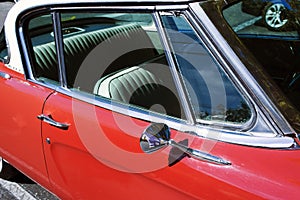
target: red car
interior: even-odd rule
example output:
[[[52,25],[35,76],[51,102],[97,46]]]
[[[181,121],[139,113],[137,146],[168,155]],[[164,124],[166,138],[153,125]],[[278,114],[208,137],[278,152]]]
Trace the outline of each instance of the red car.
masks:
[[[297,199],[300,192],[300,175],[296,172],[300,165],[299,137],[300,128],[299,101],[299,32],[272,32],[256,23],[250,16],[241,11],[241,2],[236,1],[150,0],[141,1],[127,0],[51,0],[28,1],[22,0],[15,4],[8,14],[0,39],[0,90],[1,94],[0,147],[1,162],[8,163],[62,199],[262,199]],[[8,176],[3,168],[1,177]]]

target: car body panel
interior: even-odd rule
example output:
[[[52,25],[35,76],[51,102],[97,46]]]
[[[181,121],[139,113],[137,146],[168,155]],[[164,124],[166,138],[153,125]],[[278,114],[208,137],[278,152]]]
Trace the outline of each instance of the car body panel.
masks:
[[[199,2],[189,1],[146,1],[142,2],[130,1],[100,1],[93,0],[86,2],[80,0],[70,1],[37,1],[33,4],[29,1],[21,0],[9,15],[5,27],[10,53],[10,59],[6,64],[0,63],[0,72],[1,109],[4,114],[1,119],[0,154],[14,166],[62,199],[162,199],[297,199],[300,186],[298,168],[300,162],[299,143],[296,133],[263,89],[268,80],[262,71],[254,71],[264,77],[258,81],[252,76],[243,63],[251,62],[250,68],[258,63],[250,55],[244,54],[238,58],[239,53],[243,53],[244,49],[235,36],[231,37],[231,48],[225,39],[232,34],[231,29],[222,23],[214,26],[205,10],[200,9]],[[172,16],[174,12],[166,12],[175,8],[177,17],[183,14],[209,47],[210,52],[223,67],[235,84],[241,84],[237,88],[241,90],[251,104],[252,114],[250,121],[246,126],[221,125],[217,122],[195,122],[188,104],[183,108],[189,110],[192,119],[181,119],[112,100],[97,95],[87,94],[79,88],[68,88],[65,84],[42,81],[34,77],[31,64],[32,54],[27,47],[28,43],[26,26],[19,21],[24,16],[52,9],[56,12],[66,9],[65,5],[78,9],[82,4],[86,8],[102,6],[106,9],[152,11],[166,52],[169,53],[167,38],[163,31],[160,19],[161,15]],[[168,141],[165,148],[151,154],[143,152],[140,144],[142,132],[156,122],[169,124],[172,141]],[[212,162],[199,156],[199,152],[206,153],[210,156],[228,161],[228,163]],[[200,3],[204,7],[218,9],[226,1]],[[217,20],[221,15],[219,10],[209,10],[214,12],[209,17],[217,22],[225,20]],[[174,71],[178,70],[170,52],[168,61]],[[181,79],[172,74],[177,82],[177,90],[182,85]],[[227,35],[221,35],[217,28],[229,31]],[[186,151],[170,144],[175,142],[183,146]],[[187,95],[183,91],[180,95]],[[53,18],[58,17],[53,13]]]
[[[56,188],[53,192],[64,198],[81,198],[88,199],[95,198],[99,193],[106,197],[114,199],[118,198],[120,192],[124,198],[130,198],[134,192],[134,198],[152,199],[151,191],[158,192],[160,197],[178,199],[201,198],[205,199],[218,198],[242,199],[279,198],[294,197],[298,192],[299,183],[290,183],[296,176],[293,170],[286,171],[287,168],[293,167],[294,163],[300,161],[299,150],[277,150],[256,148],[237,145],[200,138],[176,130],[172,130],[173,139],[177,141],[188,142],[191,148],[205,150],[212,148],[210,153],[229,160],[232,164],[227,166],[210,163],[186,157],[172,166],[168,166],[170,148],[154,154],[145,155],[141,151],[139,144],[139,135],[151,123],[108,111],[66,96],[55,93],[46,102],[44,114],[50,114],[56,120],[70,124],[69,130],[54,130],[58,128],[43,123],[43,140],[50,139],[50,144],[44,143],[47,163],[51,183]],[[213,194],[209,192],[212,184],[216,190]],[[278,176],[284,171],[285,177]],[[117,192],[113,192],[117,184]],[[254,179],[256,184],[250,184]],[[288,188],[289,194],[284,193]],[[69,109],[73,111],[71,115],[65,113],[71,113]],[[265,193],[256,191],[270,191]],[[261,165],[267,160],[267,164]]]
[[[44,158],[44,154],[42,146],[40,127],[41,123],[37,118],[38,115],[42,113],[42,108],[45,100],[51,93],[53,91],[28,81],[24,80],[24,76],[6,68],[2,63],[0,66],[1,72],[9,75],[9,78],[0,78],[1,84],[1,111],[4,113],[1,118],[1,153],[4,158],[8,158],[13,165],[20,169],[25,173],[30,173],[33,178],[38,180],[44,184],[48,183],[48,177]],[[6,106],[9,104],[14,106]]]

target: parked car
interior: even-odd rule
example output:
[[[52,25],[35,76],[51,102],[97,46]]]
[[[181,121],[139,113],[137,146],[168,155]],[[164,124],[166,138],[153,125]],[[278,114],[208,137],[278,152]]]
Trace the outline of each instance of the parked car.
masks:
[[[300,165],[299,134],[299,38],[298,33],[275,32],[259,29],[241,10],[240,1],[148,0],[143,1],[127,0],[53,0],[21,1],[16,3],[9,12],[0,39],[0,90],[1,94],[0,147],[1,162],[8,163],[62,199],[265,199],[298,199],[300,186],[298,169]]]
[[[300,5],[298,0],[243,0],[242,3],[242,9],[243,11],[256,16],[262,16],[263,21],[266,26],[267,27],[271,30],[277,30],[290,28],[296,26],[298,26],[299,22],[298,23],[299,11]]]

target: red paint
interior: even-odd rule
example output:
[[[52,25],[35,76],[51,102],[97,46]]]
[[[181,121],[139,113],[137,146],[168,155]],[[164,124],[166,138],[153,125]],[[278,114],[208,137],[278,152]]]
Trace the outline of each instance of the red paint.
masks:
[[[1,103],[1,132],[0,136],[1,146],[0,151],[1,155],[23,172],[63,199],[96,199],[100,198],[111,199],[152,199],[156,198],[179,199],[187,199],[191,198],[202,199],[297,199],[300,185],[298,169],[300,164],[300,157],[299,150],[276,150],[248,147],[220,142],[216,143],[210,153],[223,158],[232,162],[231,166],[226,166],[209,163],[186,157],[172,167],[166,166],[170,147],[152,155],[142,153],[138,143],[141,132],[151,123],[128,117],[57,93],[50,96],[45,105],[43,113],[58,121],[70,124],[69,130],[62,130],[41,122],[36,116],[42,113],[44,101],[52,91],[16,76],[11,71],[1,67],[1,71],[5,71],[11,74],[11,79],[0,78]],[[201,146],[209,140],[189,135],[172,130],[172,136],[178,141],[188,138],[191,147],[201,150]],[[129,129],[123,129],[126,124],[130,124]],[[49,144],[45,142],[48,137],[52,143]]]

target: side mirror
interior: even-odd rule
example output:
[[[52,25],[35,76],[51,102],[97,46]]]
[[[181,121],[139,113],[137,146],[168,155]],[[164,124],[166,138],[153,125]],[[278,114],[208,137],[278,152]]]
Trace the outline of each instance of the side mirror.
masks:
[[[140,145],[142,150],[146,153],[152,153],[157,151],[170,145],[174,148],[176,148],[185,153],[191,157],[204,161],[225,165],[230,165],[231,163],[219,157],[198,150],[192,149],[186,146],[176,142],[174,140],[170,139],[170,131],[169,127],[165,124],[159,123],[151,123],[145,130],[142,134],[140,138]]]
[[[158,123],[154,123],[145,129],[145,130],[142,134],[140,140],[140,145],[142,150],[146,153],[151,153],[168,146],[170,139],[170,131],[168,126],[164,124]]]

